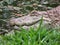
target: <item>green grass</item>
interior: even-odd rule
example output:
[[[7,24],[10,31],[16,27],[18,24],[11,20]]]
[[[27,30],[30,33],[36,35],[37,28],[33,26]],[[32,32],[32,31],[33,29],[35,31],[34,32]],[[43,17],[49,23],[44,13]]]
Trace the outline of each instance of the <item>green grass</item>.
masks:
[[[0,38],[0,45],[60,45],[60,31],[59,31],[56,29],[48,29],[44,27],[41,26],[41,23],[43,22],[41,22],[37,29],[35,29],[31,27],[29,30],[30,31],[24,30],[26,29],[21,28],[21,31],[17,31],[17,29],[13,34],[9,35],[1,35]]]
[[[22,28],[22,31],[15,31],[14,34],[10,35],[1,35],[0,38],[0,45],[60,45],[60,31],[55,30],[51,29],[49,30],[43,27],[41,27],[41,29],[40,27],[38,31],[38,28],[34,30],[34,28],[30,28],[30,31],[26,31],[26,30]]]

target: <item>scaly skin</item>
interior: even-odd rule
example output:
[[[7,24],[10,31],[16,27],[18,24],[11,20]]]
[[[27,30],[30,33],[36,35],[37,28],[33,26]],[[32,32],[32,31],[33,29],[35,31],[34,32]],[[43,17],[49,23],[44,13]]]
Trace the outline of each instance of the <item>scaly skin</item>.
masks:
[[[52,9],[53,10],[41,11],[33,11],[29,14],[25,16],[17,18],[11,18],[10,21],[9,21],[11,26],[15,25],[22,26],[22,27],[27,26],[27,27],[30,26],[34,25],[39,22],[42,16],[43,16],[43,22],[44,26],[46,24],[51,24],[53,27],[58,26],[60,25],[59,21],[60,23],[60,6],[57,7]]]

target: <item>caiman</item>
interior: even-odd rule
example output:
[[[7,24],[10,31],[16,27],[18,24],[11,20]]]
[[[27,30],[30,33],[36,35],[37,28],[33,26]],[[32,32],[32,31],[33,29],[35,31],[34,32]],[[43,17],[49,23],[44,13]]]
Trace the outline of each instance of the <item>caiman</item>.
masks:
[[[43,18],[43,25],[47,25],[47,24],[53,27],[59,27],[60,25],[60,6],[55,7],[57,8],[52,8],[51,10],[41,11],[35,11],[35,10],[28,14],[28,15],[17,18],[11,18],[9,22],[9,23],[12,27],[13,25],[15,29],[17,29],[19,28],[15,26],[20,26],[26,29],[29,29],[29,27],[33,27],[36,28],[38,26],[42,16]]]

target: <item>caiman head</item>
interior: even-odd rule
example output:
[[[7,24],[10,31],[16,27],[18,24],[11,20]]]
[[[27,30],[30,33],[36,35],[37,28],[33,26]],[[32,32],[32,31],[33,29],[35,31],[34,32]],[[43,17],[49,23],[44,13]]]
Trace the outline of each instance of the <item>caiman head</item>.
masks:
[[[17,18],[11,18],[9,22],[11,26],[23,26],[21,27],[27,28],[32,27],[30,26],[37,27],[38,26],[41,19],[42,17],[43,23],[41,24],[46,25],[51,23],[51,19],[49,18],[46,11],[40,11],[42,12],[38,11],[32,11],[31,13],[25,16]],[[17,27],[15,27],[15,28],[16,28]]]

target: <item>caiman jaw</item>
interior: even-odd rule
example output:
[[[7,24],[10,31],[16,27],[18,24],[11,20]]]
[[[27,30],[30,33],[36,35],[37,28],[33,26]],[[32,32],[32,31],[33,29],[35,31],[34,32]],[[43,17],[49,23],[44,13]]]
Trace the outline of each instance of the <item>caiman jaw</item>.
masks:
[[[25,16],[18,18],[14,18],[10,20],[10,24],[12,25],[16,25],[25,26],[23,25],[28,26],[29,26],[34,24],[40,21],[40,20],[42,16],[36,16],[38,17],[34,16],[31,16],[27,15],[29,16]],[[43,21],[47,22],[48,24],[51,20],[48,18],[47,18],[43,17]]]

